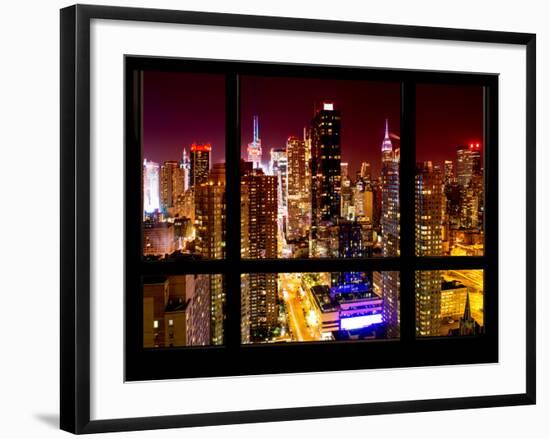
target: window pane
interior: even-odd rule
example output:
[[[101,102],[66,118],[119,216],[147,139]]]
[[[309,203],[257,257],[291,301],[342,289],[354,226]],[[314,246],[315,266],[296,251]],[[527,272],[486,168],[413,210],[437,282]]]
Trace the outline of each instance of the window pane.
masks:
[[[441,336],[455,336],[480,335],[484,333],[484,307],[483,270],[425,270],[416,272],[415,276],[416,290],[416,333],[418,337]]]
[[[183,257],[218,259],[224,258],[225,250],[225,82],[223,75],[144,71],[142,79],[142,105],[143,203],[143,254],[148,259]]]
[[[151,348],[215,345],[222,345],[224,340],[225,300],[225,284],[223,275],[190,274],[171,276],[147,276],[143,278],[143,347]]]
[[[416,255],[421,256],[478,256],[483,254],[484,242],[484,201],[485,195],[484,180],[483,133],[484,121],[483,86],[419,85],[417,89],[416,154],[417,161],[415,182],[416,204]]]
[[[368,81],[244,76],[241,80],[241,209],[242,257],[247,258],[293,258],[322,257],[345,258],[399,255],[399,212],[400,84]]]
[[[386,339],[399,337],[399,272],[356,272],[334,273],[250,273],[241,275],[241,340],[243,344],[254,343],[302,342],[320,341]]]

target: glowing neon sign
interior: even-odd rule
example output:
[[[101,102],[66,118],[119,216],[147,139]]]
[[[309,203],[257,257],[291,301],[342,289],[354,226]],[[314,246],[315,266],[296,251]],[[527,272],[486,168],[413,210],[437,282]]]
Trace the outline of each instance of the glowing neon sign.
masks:
[[[383,322],[382,314],[371,314],[367,315],[345,318],[340,320],[340,328],[343,330],[350,330],[364,328],[370,326],[374,324],[378,324]]]

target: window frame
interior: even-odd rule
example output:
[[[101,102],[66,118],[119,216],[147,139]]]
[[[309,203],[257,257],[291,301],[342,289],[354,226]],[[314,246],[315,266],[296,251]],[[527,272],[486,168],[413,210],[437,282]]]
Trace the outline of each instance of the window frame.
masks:
[[[498,360],[498,74],[465,73],[279,63],[144,57],[126,55],[125,60],[125,354],[126,381],[347,370],[438,365],[490,363]],[[238,164],[241,157],[239,75],[255,75],[367,80],[401,83],[400,224],[400,256],[370,258],[240,259],[240,177]],[[141,120],[134,111],[140,104],[139,78],[135,72],[140,70],[177,71],[224,74],[226,79],[226,236],[226,256],[223,260],[173,261],[142,261],[142,192],[134,189],[141,186]],[[479,85],[484,87],[484,139],[485,239],[483,256],[437,256],[423,257],[415,255],[415,121],[417,84]],[[265,272],[321,272],[326,271],[398,271],[400,276],[400,339],[241,345],[240,337],[240,275],[244,273]],[[178,275],[192,274],[224,274],[226,289],[226,317],[223,346],[193,346],[174,348],[143,349],[142,275]],[[414,275],[415,270],[484,269],[484,318],[485,334],[477,336],[416,338]],[[286,363],[280,359],[293,359]]]

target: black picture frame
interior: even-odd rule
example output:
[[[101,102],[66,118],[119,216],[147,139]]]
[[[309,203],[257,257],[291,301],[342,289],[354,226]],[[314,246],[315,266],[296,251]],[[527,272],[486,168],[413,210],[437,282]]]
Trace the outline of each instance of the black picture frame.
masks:
[[[409,26],[290,18],[98,6],[76,5],[61,10],[61,294],[61,387],[60,421],[62,429],[75,433],[87,433],[210,425],[368,415],[377,414],[534,404],[536,396],[535,342],[536,338],[535,305],[535,224],[536,94],[536,38],[534,34]],[[526,309],[526,392],[518,394],[342,405],[176,415],[123,419],[90,420],[90,163],[90,23],[92,19],[122,20],[297,31],[478,42],[522,45],[526,47],[526,70],[527,78],[526,101],[527,190]],[[425,268],[432,268],[433,261],[424,261]],[[458,258],[456,264],[470,264]],[[276,261],[283,269],[286,261]]]

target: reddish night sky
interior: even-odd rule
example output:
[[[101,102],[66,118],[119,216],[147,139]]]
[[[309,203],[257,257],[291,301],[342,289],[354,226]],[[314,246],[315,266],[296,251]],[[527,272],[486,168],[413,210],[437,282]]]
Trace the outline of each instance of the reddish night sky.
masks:
[[[348,162],[352,176],[362,161],[370,161],[375,176],[378,175],[380,164],[380,145],[383,136],[384,118],[389,118],[391,132],[399,135],[400,88],[398,83],[290,78],[252,77],[242,77],[241,88],[241,152],[252,139],[252,116],[259,115],[264,164],[268,162],[270,149],[284,146],[288,135],[302,136],[303,127],[309,124],[313,115],[314,103],[319,107],[323,101],[332,102],[342,113],[342,161]],[[183,147],[195,142],[210,142],[213,147],[213,163],[224,161],[225,138],[224,127],[225,94],[223,75],[213,75],[147,71],[144,75],[143,153],[145,158],[161,163],[169,159],[180,159]],[[482,87],[429,85],[419,87],[417,93],[417,160],[432,160],[437,163],[445,159],[455,159],[457,144],[482,140],[483,118]]]
[[[143,96],[143,157],[162,164],[165,160],[180,160],[184,145],[188,152],[192,143],[212,143],[213,163],[225,161],[225,79],[223,75],[146,71],[144,75]]]
[[[442,164],[444,160],[456,160],[456,146],[473,142],[482,144],[483,138],[483,87],[479,86],[418,85],[417,90],[417,115],[416,127],[417,161],[431,160],[436,164]]]
[[[309,125],[314,114],[314,103],[319,109],[323,102],[334,102],[334,108],[340,110],[342,115],[341,138],[342,162],[349,162],[349,171],[352,176],[360,167],[362,161],[370,161],[375,175],[377,175],[381,157],[380,146],[383,139],[385,118],[389,119],[390,131],[399,135],[400,109],[400,84],[368,81],[335,80],[292,78],[255,77],[242,77],[241,88],[241,153],[246,154],[246,146],[252,139],[252,115],[258,115],[259,119],[264,163],[269,162],[269,149],[283,147],[290,134],[302,138],[303,127]]]

